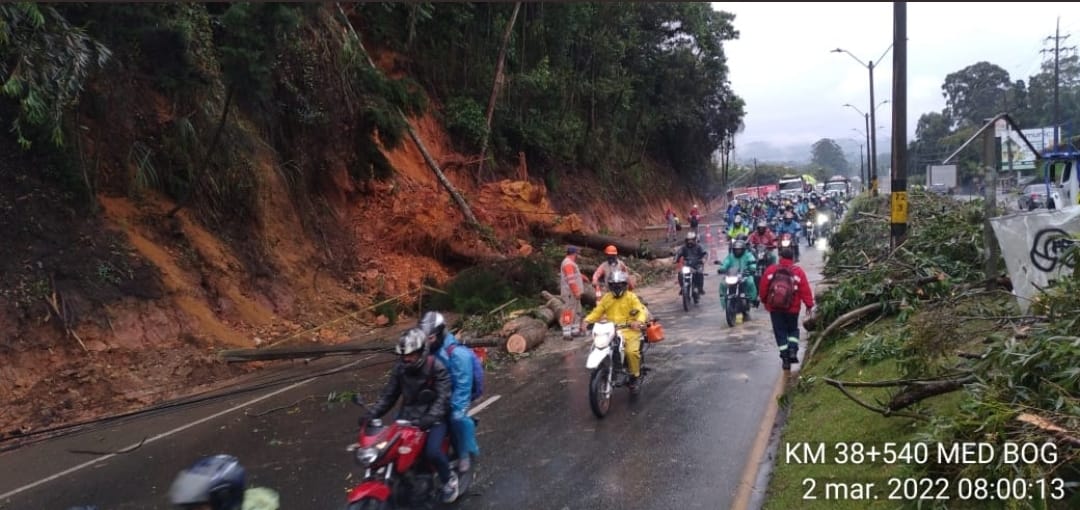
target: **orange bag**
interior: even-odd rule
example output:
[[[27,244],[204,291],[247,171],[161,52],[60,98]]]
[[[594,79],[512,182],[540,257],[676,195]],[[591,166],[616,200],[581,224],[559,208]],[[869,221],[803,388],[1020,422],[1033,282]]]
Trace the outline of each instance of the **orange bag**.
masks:
[[[566,326],[572,325],[574,318],[574,312],[569,309],[564,309],[561,316],[561,325]]]
[[[650,343],[657,343],[662,341],[666,338],[661,324],[658,321],[654,320],[649,322],[646,328],[646,340]]]

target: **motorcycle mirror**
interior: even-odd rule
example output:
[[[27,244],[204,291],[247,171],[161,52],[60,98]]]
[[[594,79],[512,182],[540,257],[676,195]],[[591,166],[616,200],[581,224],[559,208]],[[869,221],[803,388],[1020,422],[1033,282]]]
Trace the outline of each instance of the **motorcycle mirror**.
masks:
[[[423,404],[430,404],[435,401],[436,396],[435,392],[429,389],[425,389],[419,393],[418,400]]]
[[[720,265],[721,263],[721,261],[719,260],[714,260],[714,264],[716,265]]]

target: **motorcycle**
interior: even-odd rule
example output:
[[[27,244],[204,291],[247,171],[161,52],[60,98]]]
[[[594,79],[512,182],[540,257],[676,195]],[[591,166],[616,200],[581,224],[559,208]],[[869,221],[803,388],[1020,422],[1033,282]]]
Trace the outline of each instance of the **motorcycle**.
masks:
[[[407,420],[397,420],[386,426],[381,419],[373,419],[361,428],[357,442],[346,448],[363,472],[360,482],[347,494],[347,510],[389,510],[395,508],[424,506],[440,500],[438,491],[439,485],[435,467],[424,459],[423,452],[428,433]],[[458,472],[459,494],[464,494],[471,484],[475,468],[463,473]],[[450,447],[450,434],[446,435],[440,448],[450,457],[452,470],[457,471],[457,459]],[[435,393],[430,390],[422,390],[420,400],[428,403],[435,399]],[[353,396],[353,402],[361,406],[365,406],[358,396]]]
[[[818,212],[816,216],[817,230],[818,228],[818,235],[822,238],[828,239],[832,232],[833,223],[831,220],[830,214],[826,212]]]
[[[721,297],[721,304],[725,311],[726,321],[729,327],[733,327],[737,324],[740,324],[749,319],[750,300],[747,297],[745,283],[746,275],[742,274],[738,267],[731,267],[724,277],[724,291]],[[715,263],[720,264],[720,260]]]
[[[586,368],[590,371],[589,384],[589,399],[591,410],[597,418],[604,418],[610,409],[610,402],[614,388],[628,386],[630,380],[623,338],[619,330],[629,328],[631,324],[623,323],[618,324],[603,319],[592,326],[593,344],[586,361]],[[645,366],[646,353],[650,346],[664,339],[663,329],[655,318],[650,320],[641,325],[642,336],[641,351],[641,374],[637,383],[642,386],[651,369]],[[638,312],[632,309],[631,316],[635,316]]]
[[[756,262],[756,271],[754,276],[756,280],[760,280],[761,277],[770,261],[769,253],[775,249],[762,244],[751,245],[751,250]]]
[[[691,300],[696,306],[699,302],[700,297],[703,293],[703,270],[700,263],[693,268],[684,264],[680,270],[680,292],[684,311],[689,311]],[[695,281],[702,282],[700,285],[695,284]],[[690,289],[688,293],[687,289]]]
[[[805,237],[807,241],[809,247],[813,247],[814,243],[816,242],[817,238],[815,230],[814,218],[810,218],[808,217],[804,224],[804,229]]]

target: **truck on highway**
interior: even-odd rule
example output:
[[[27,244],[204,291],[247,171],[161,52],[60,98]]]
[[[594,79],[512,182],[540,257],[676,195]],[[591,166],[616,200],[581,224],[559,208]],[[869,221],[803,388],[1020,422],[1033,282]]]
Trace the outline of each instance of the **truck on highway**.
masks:
[[[831,195],[838,195],[841,197],[848,197],[851,193],[851,180],[845,176],[837,175],[828,179],[824,186],[824,193]]]
[[[780,178],[778,182],[778,190],[782,198],[790,198],[794,200],[799,198],[806,190],[808,184],[805,178],[800,175],[788,174]]]
[[[944,193],[948,193],[954,190],[958,186],[957,170],[957,166],[953,164],[949,165],[928,165],[926,183],[927,189],[936,192],[940,189],[945,189]]]

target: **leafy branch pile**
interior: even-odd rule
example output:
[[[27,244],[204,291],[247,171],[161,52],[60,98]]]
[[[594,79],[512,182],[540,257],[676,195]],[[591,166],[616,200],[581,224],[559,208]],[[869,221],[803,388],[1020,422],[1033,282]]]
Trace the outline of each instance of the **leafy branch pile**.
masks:
[[[825,327],[851,311],[877,304],[884,313],[903,312],[905,316],[921,304],[950,297],[985,279],[982,269],[983,246],[982,233],[984,215],[979,202],[959,203],[944,197],[916,192],[911,194],[909,214],[909,235],[905,241],[895,248],[890,247],[887,197],[860,197],[853,200],[844,221],[829,240],[831,248],[822,274],[837,284],[818,298],[816,321],[808,326]]]
[[[916,193],[911,196],[909,239],[893,250],[888,243],[887,197],[860,198],[852,202],[851,212],[833,238],[824,274],[835,284],[820,296],[816,327],[825,327],[810,342],[828,346],[840,339],[837,331],[879,314],[879,320],[895,315],[895,323],[882,328],[880,335],[867,328],[859,345],[843,359],[858,357],[865,364],[894,363],[901,378],[890,381],[845,381],[823,378],[860,406],[887,416],[914,418],[918,423],[916,439],[935,443],[982,442],[997,445],[999,453],[991,463],[948,465],[929,463],[911,468],[929,476],[960,477],[1059,477],[1066,481],[1064,499],[1037,508],[1077,508],[1080,497],[1080,371],[1080,271],[1057,280],[1034,300],[1029,315],[1019,315],[1014,297],[1004,290],[996,290],[982,270],[984,259],[982,202],[959,203],[944,197]],[[1004,443],[1056,443],[1057,460],[1051,463],[1005,464],[999,452]],[[874,403],[847,390],[854,387],[893,388]],[[958,392],[932,412],[925,399]],[[1080,256],[1080,247],[1073,247],[1066,259]]]

